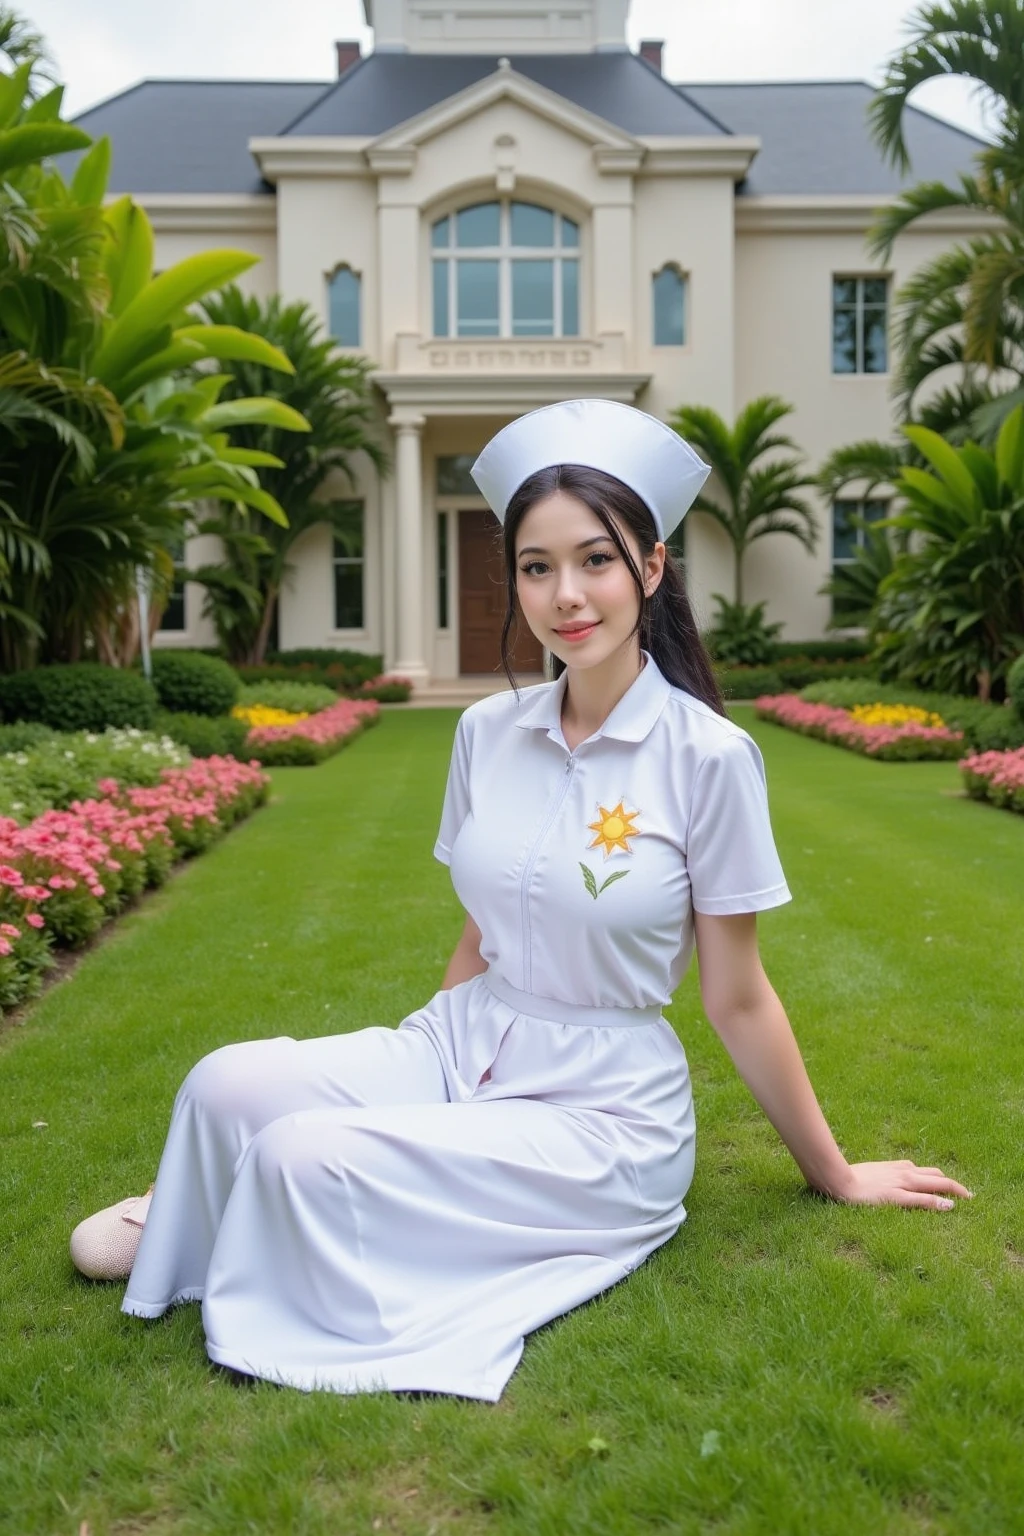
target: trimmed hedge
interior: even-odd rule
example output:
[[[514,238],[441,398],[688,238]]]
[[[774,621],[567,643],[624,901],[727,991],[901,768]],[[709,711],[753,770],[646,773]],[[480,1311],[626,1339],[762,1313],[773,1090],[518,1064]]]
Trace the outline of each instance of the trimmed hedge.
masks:
[[[934,693],[895,683],[881,683],[850,679],[818,683],[804,688],[799,696],[807,702],[825,704],[848,709],[860,704],[887,703],[916,705],[938,714],[949,727],[963,732],[966,746],[974,751],[1011,750],[1024,746],[1024,723],[1009,706],[985,703],[975,698]]]
[[[159,711],[156,718],[155,729],[189,750],[193,757],[205,759],[212,757],[230,756],[240,760],[247,760],[246,744],[249,728],[246,723],[229,715],[214,717],[196,713]]]
[[[834,679],[873,678],[876,674],[874,664],[866,660],[853,660],[815,661],[802,658],[791,660],[781,660],[765,667],[723,667],[715,669],[725,699],[751,700],[764,695],[776,695],[800,689],[810,684]]]
[[[157,707],[157,696],[153,687],[140,673],[86,662],[47,666],[0,677],[0,716],[6,722],[20,721],[39,722],[58,731],[103,731],[109,726],[151,728]]]
[[[775,662],[797,658],[818,661],[846,661],[867,659],[871,649],[864,640],[817,640],[782,642],[775,642]]]
[[[0,756],[28,750],[50,740],[57,734],[45,725],[29,722],[20,722],[0,726]]]
[[[246,708],[261,705],[290,712],[312,714],[338,703],[338,695],[332,688],[303,681],[282,679],[257,683],[247,683],[241,689],[237,705]]]
[[[228,714],[237,700],[241,684],[237,673],[225,661],[196,652],[165,649],[152,652],[152,679],[162,708],[170,712],[215,717]]]

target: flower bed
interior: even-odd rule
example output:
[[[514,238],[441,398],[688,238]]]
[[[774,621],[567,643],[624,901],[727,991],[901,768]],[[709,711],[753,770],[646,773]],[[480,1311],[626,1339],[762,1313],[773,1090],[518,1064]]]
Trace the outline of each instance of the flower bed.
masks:
[[[110,728],[104,732],[49,733],[0,755],[0,813],[24,825],[51,808],[65,809],[75,801],[94,796],[99,779],[110,777],[124,783],[156,785],[164,768],[186,766],[190,753],[166,736],[133,728]],[[10,736],[17,732],[15,726],[2,729]]]
[[[992,751],[971,755],[960,760],[959,765],[968,794],[975,799],[986,799],[997,806],[1024,814],[1024,748],[1007,751]]]
[[[333,706],[291,724],[256,726],[249,732],[247,751],[266,766],[306,766],[318,764],[338,751],[364,729],[379,719],[379,706],[376,702],[339,699]]]
[[[200,851],[266,799],[269,780],[258,765],[240,763],[231,758],[208,758],[181,768],[163,769],[158,785],[122,787],[113,779],[101,780],[96,797],[76,802],[65,810],[48,810],[24,827],[11,818],[0,817],[0,1010],[13,1006],[36,991],[54,945],[81,946],[145,887],[161,884],[175,860]]]
[[[899,723],[870,723],[871,715],[882,706],[870,706],[867,719],[858,719],[848,710],[825,704],[812,703],[792,694],[757,698],[755,705],[757,716],[810,736],[883,760],[951,759],[959,756],[963,745],[963,733],[949,729],[944,723],[924,723],[913,716],[924,711],[903,710]]]

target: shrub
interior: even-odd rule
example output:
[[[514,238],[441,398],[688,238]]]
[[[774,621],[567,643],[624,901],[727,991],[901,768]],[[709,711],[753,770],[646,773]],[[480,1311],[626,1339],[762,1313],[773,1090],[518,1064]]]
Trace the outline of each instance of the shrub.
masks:
[[[0,677],[0,715],[6,721],[39,722],[59,731],[103,731],[109,726],[148,728],[152,724],[157,705],[156,691],[140,674],[95,663],[76,663],[40,667],[33,670]]]
[[[268,652],[266,660],[270,663],[282,665],[291,670],[299,666],[308,666],[324,669],[331,668],[348,674],[350,679],[344,686],[353,688],[379,675],[383,668],[383,657],[379,654],[371,654],[345,649],[317,648],[297,648],[283,651]]]
[[[739,667],[716,668],[716,674],[724,699],[752,700],[759,696],[785,692],[785,686],[779,673],[774,668],[752,667]]]
[[[824,704],[846,709],[862,704],[883,703],[900,703],[920,706],[941,716],[949,727],[963,733],[965,744],[976,751],[1013,749],[1024,745],[1024,722],[1017,718],[1014,710],[1004,705],[987,704],[977,699],[958,695],[945,695],[917,689],[909,685],[855,680],[839,680],[809,685],[801,691],[801,698],[808,702]]]
[[[241,760],[247,757],[245,749],[249,729],[245,722],[228,715],[216,717],[193,713],[160,711],[155,722],[156,730],[173,741],[188,749],[194,758],[206,759],[215,756],[230,756]]]
[[[877,676],[876,664],[867,658],[851,659],[819,660],[811,658],[783,657],[773,663],[773,670],[777,671],[784,684],[790,689],[800,689],[814,682],[840,678],[872,678]]]
[[[412,683],[407,679],[399,677],[389,677],[385,676],[365,683],[350,696],[363,699],[369,699],[384,703],[394,703],[407,702],[412,691]]]
[[[38,745],[42,742],[52,740],[57,734],[48,727],[39,723],[29,722],[18,722],[13,724],[0,726],[0,756],[10,753],[19,752]]]
[[[1024,723],[1024,653],[1010,667],[1007,674],[1007,697],[1019,720]]]
[[[868,659],[871,648],[866,640],[816,640],[785,642],[777,641],[774,647],[774,660],[784,661],[796,658],[814,661],[857,661]]]
[[[716,592],[713,596],[718,608],[711,630],[705,638],[713,657],[723,664],[760,666],[770,664],[774,660],[777,638],[783,627],[781,623],[767,623],[765,617],[766,601],[747,606],[741,603],[728,601],[722,594]]]
[[[240,686],[238,674],[224,661],[195,651],[156,650],[152,656],[152,678],[162,708],[170,712],[215,717],[228,714],[238,697]]]
[[[262,705],[296,714],[313,714],[338,703],[338,693],[330,687],[301,681],[273,680],[245,684],[240,691],[237,704],[241,708]]]

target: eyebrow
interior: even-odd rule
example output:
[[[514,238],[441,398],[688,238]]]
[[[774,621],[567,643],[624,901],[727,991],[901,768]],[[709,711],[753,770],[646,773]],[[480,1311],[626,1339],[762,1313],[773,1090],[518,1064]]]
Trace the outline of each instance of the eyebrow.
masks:
[[[610,535],[606,533],[580,542],[575,546],[575,550],[581,550],[595,543],[608,542],[613,542]],[[550,552],[546,549],[538,546],[528,546],[519,551],[520,556],[527,554],[546,554]]]

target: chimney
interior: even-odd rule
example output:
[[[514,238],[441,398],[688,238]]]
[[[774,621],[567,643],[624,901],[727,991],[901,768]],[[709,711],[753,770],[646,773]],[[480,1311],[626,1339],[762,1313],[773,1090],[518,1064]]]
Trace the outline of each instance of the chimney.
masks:
[[[361,59],[361,46],[359,40],[344,40],[336,42],[337,62],[337,71],[339,78]]]
[[[663,74],[663,66],[662,53],[664,45],[663,40],[641,40],[639,47],[640,57],[653,67],[659,74]]]

